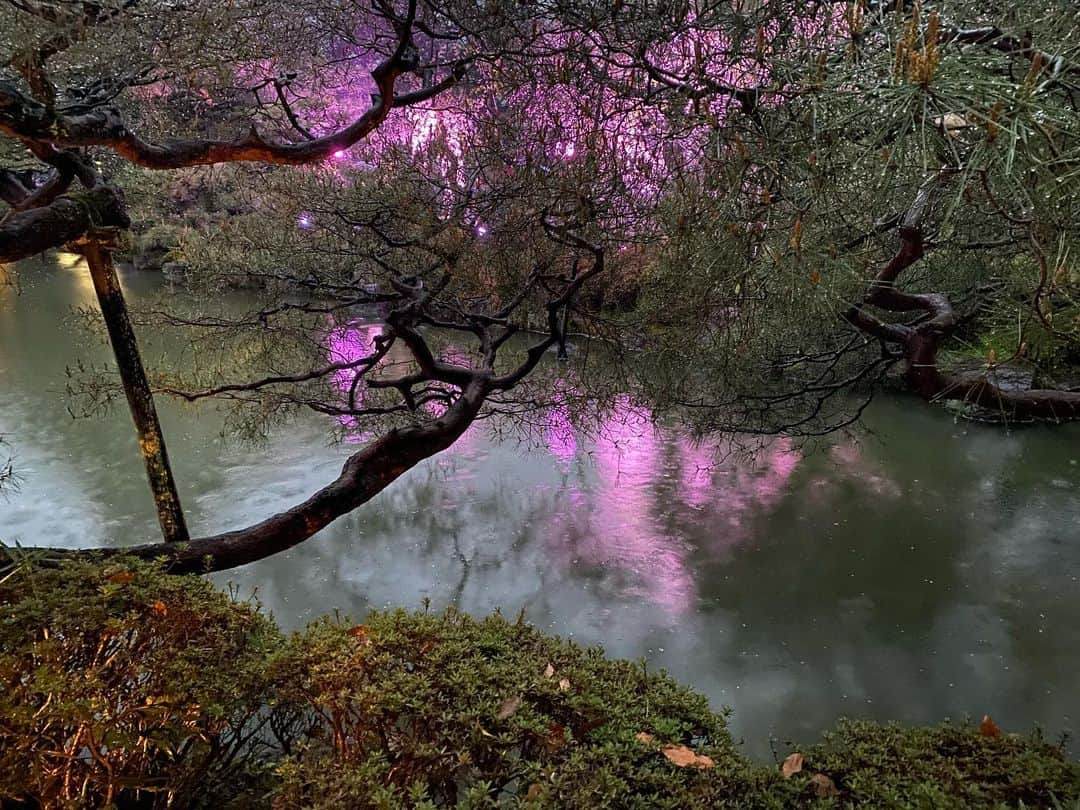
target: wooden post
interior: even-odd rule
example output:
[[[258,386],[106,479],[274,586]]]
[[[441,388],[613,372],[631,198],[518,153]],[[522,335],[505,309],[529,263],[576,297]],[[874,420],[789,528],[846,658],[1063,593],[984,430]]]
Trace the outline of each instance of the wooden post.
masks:
[[[187,542],[189,537],[183,512],[168,458],[166,447],[155,406],[121,288],[112,260],[111,250],[93,237],[83,242],[82,247],[106,325],[133,421],[136,427],[140,449],[153,495],[163,537],[166,542]]]

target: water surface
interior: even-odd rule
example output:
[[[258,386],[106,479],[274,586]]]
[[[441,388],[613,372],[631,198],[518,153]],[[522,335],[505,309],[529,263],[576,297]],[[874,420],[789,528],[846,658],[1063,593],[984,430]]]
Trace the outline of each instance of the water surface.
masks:
[[[451,604],[472,613],[524,611],[535,625],[585,643],[602,643],[612,656],[643,657],[733,709],[732,729],[753,756],[769,757],[769,738],[810,740],[840,714],[923,723],[990,713],[1008,731],[1040,724],[1053,736],[1076,727],[1080,712],[1080,509],[1078,428],[1013,430],[964,424],[909,399],[882,399],[871,408],[861,433],[802,447],[785,440],[766,442],[750,459],[695,445],[675,432],[654,430],[647,413],[627,409],[590,439],[556,419],[538,443],[494,442],[483,427],[475,427],[451,450],[414,469],[374,501],[290,552],[214,578],[257,596],[285,627],[296,627],[334,607],[359,619],[373,607]],[[122,408],[100,419],[73,421],[66,411],[66,367],[107,360],[109,350],[75,327],[71,308],[93,304],[93,291],[83,269],[36,261],[23,267],[20,290],[0,287],[0,431],[14,442],[23,488],[0,503],[0,539],[32,545],[87,546],[153,540],[157,528],[128,418]],[[335,476],[349,448],[328,444],[327,423],[320,416],[303,417],[256,447],[222,439],[219,413],[163,402],[163,421],[192,531],[201,534],[245,525],[296,502]],[[156,292],[159,282],[151,276],[128,275],[123,282],[133,300]]]

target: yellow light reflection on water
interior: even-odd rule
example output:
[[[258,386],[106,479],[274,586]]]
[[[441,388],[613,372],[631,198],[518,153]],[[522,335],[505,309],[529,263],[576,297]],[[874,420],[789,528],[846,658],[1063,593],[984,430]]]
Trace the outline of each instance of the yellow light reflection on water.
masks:
[[[16,289],[16,278],[13,264],[0,263],[0,312],[4,312],[10,308],[10,300]]]
[[[77,306],[96,305],[96,296],[88,266],[84,257],[79,254],[68,252],[57,252],[44,255],[40,260],[40,266],[33,260],[12,264],[0,264],[0,312],[5,312],[11,309],[14,296],[18,294],[23,283],[33,284],[33,279],[40,273],[60,273],[67,277],[71,285],[73,304]]]
[[[61,269],[69,270],[77,267],[81,269],[86,269],[86,265],[85,258],[79,254],[62,252],[55,255],[58,264]]]
[[[70,272],[76,281],[76,287],[79,306],[96,303],[96,295],[86,260],[82,255],[73,253],[57,253],[56,262],[60,270]]]

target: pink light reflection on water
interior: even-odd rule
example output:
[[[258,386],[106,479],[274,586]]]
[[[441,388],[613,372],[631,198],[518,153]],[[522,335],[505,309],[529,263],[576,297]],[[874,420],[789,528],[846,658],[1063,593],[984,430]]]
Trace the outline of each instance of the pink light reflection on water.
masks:
[[[715,447],[682,437],[679,441],[681,498],[689,506],[696,509],[702,509],[712,501],[713,495],[715,456]]]
[[[670,615],[679,616],[693,609],[697,593],[696,581],[687,559],[691,550],[685,541],[675,536],[664,527],[655,510],[654,486],[664,470],[665,441],[647,409],[624,401],[619,403],[601,430],[594,449],[600,481],[596,496],[604,513],[600,523],[605,529],[591,537],[592,545],[588,555],[597,563],[628,568],[638,576],[637,595],[664,609]]]
[[[544,415],[543,445],[564,474],[576,460],[591,459],[592,482],[586,486],[564,479],[565,506],[555,514],[545,532],[553,565],[566,570],[581,565],[601,569],[621,595],[644,600],[674,619],[694,610],[697,603],[697,574],[691,563],[692,554],[723,552],[751,538],[753,519],[779,504],[802,457],[789,440],[762,441],[751,454],[734,452],[721,441],[695,442],[657,426],[649,409],[622,398],[606,416],[593,439],[580,435],[571,421],[568,401],[574,392],[570,383],[561,384],[553,406]],[[327,340],[331,362],[350,362],[371,354],[382,325],[353,323],[330,331]],[[453,446],[452,457],[473,456],[490,441],[480,422],[471,426]],[[355,417],[343,416],[338,420],[350,433],[348,440],[358,442],[369,440]],[[347,368],[334,373],[334,384],[347,396],[358,373]],[[452,346],[439,353],[446,362],[469,364],[469,355]],[[429,418],[439,418],[446,408],[440,402],[424,405]],[[697,526],[700,539],[696,544],[688,540],[684,526]],[[363,405],[363,383],[356,390],[357,407]],[[436,463],[454,465],[451,457]],[[673,514],[679,528],[671,528]]]
[[[566,399],[568,387],[560,381],[557,385],[555,404],[546,415],[543,433],[543,441],[550,454],[564,466],[569,465],[577,456],[579,447],[576,432],[570,418],[569,406]]]
[[[778,438],[770,440],[757,440],[751,455],[741,450],[729,454],[716,469],[716,481],[707,504],[702,507],[712,525],[719,527],[713,536],[717,544],[730,548],[747,541],[752,535],[752,522],[755,517],[776,507],[788,490],[790,478],[803,458],[790,439]]]
[[[369,324],[351,323],[332,330],[327,336],[328,358],[331,363],[352,363],[370,355],[375,349],[374,339],[384,332],[382,324]],[[347,404],[349,394],[354,388],[353,401],[356,408],[363,407],[365,389],[360,370],[351,368],[335,370],[332,378],[335,385],[345,396],[344,400]],[[362,443],[369,439],[370,435],[361,430],[359,420],[354,416],[343,414],[337,417],[337,421],[349,431],[345,441],[352,443]]]
[[[689,558],[702,550],[686,540],[685,526],[697,526],[705,552],[719,553],[750,540],[753,519],[779,504],[802,457],[789,440],[762,441],[751,453],[738,453],[718,440],[695,443],[655,425],[650,410],[623,400],[609,414],[587,453],[595,460],[596,482],[588,492],[571,486],[568,508],[550,532],[552,551],[562,566],[587,565],[605,570],[622,592],[661,608],[672,620],[694,609],[697,602],[696,573]],[[547,436],[548,452],[561,461],[569,441],[574,441],[574,456],[582,451],[576,446],[578,439],[567,421],[568,438]],[[551,423],[561,427],[557,408]],[[672,531],[672,514],[682,525]]]
[[[835,469],[844,471],[862,486],[874,495],[891,498],[899,498],[904,492],[899,483],[886,475],[870,460],[866,458],[861,447],[857,443],[848,442],[833,446],[829,452],[830,458],[837,463]],[[824,478],[813,482],[819,488],[828,486],[830,482]]]

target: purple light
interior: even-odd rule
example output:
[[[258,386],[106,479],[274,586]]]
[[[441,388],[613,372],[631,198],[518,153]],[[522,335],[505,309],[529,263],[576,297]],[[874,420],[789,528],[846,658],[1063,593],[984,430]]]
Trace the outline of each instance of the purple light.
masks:
[[[305,229],[312,227],[313,223],[313,219],[311,215],[306,213],[300,214],[297,219],[297,223],[298,227]]]
[[[476,227],[476,232],[478,236],[482,238],[488,235],[488,227],[482,224],[478,224]]]
[[[716,126],[727,117],[732,105],[727,94],[675,108],[693,113],[673,131],[667,110],[661,106],[633,104],[605,82],[582,94],[561,83],[526,83],[493,96],[467,89],[438,95],[428,104],[402,108],[379,129],[379,137],[331,151],[324,162],[366,170],[377,166],[384,151],[410,150],[424,161],[424,173],[432,173],[449,187],[446,194],[471,193],[466,153],[488,137],[490,123],[500,139],[500,124],[509,121],[517,135],[518,163],[569,164],[549,170],[572,169],[578,157],[577,141],[599,172],[618,174],[632,203],[659,197],[667,190],[666,179],[676,173],[706,169],[703,154],[710,154]],[[766,54],[745,53],[738,36],[711,28],[690,12],[684,30],[650,47],[644,55],[669,75],[701,74],[738,89],[765,86],[778,82],[769,67],[773,41],[785,24],[774,18],[758,32]],[[355,120],[381,101],[379,92],[366,81],[354,82],[353,67],[370,59],[372,64],[382,58],[373,50],[361,49],[356,58],[328,68],[325,76],[309,87],[293,81],[292,90],[308,98],[306,110],[316,128],[327,129],[342,120]],[[236,68],[237,86],[259,85],[260,101],[273,102],[266,79],[288,73],[270,57],[241,63]],[[801,37],[833,36],[830,31],[844,23],[846,4],[836,4],[832,13],[819,13],[816,9],[795,18],[792,29]],[[539,63],[557,67],[575,36],[558,25],[536,32]],[[633,85],[640,77],[633,59],[622,65],[612,63],[613,79]],[[176,89],[163,81],[134,91],[144,99],[167,97]],[[489,229],[474,223],[474,235],[483,238]],[[378,41],[375,32],[357,31],[358,36]],[[761,103],[775,103],[774,93],[767,93]],[[436,64],[448,54],[431,55]]]

